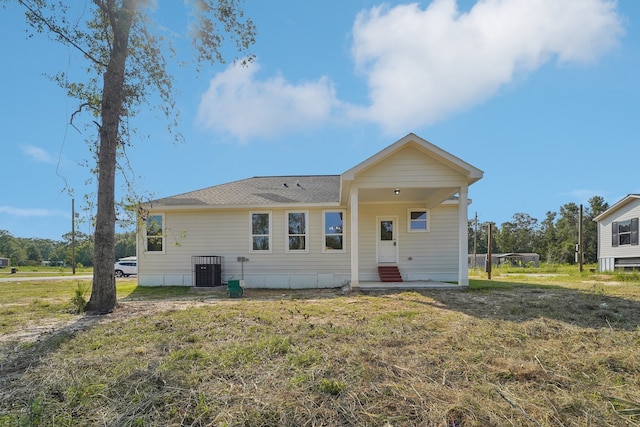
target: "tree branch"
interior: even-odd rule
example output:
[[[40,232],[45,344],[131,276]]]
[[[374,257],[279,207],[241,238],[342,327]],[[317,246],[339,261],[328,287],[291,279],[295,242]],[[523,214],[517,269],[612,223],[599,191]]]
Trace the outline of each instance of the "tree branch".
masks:
[[[78,108],[78,109],[71,114],[70,120],[69,124],[74,127],[74,128],[80,132],[74,124],[73,122],[76,115],[82,112],[83,108],[85,107],[89,107],[96,111],[100,111],[94,107],[92,107],[90,103],[86,102],[88,103],[82,103]],[[94,121],[98,127],[100,129],[100,125],[99,125]]]
[[[49,30],[57,35],[66,43],[74,47],[90,60],[99,65],[106,67],[106,65],[101,61],[97,59],[75,42],[60,28],[51,24],[45,17],[40,14],[38,10],[35,9],[28,4],[23,0],[18,0],[18,3],[25,7],[31,14],[31,15],[36,21],[41,23],[45,25]]]

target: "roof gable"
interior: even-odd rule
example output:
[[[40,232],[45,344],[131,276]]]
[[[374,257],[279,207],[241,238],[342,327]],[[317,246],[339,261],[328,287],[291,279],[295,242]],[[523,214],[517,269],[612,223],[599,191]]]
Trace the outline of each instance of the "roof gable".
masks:
[[[408,146],[412,146],[424,154],[454,170],[458,173],[467,177],[469,185],[477,181],[482,178],[483,172],[466,162],[438,147],[412,133],[411,133],[364,161],[355,166],[342,174],[341,178],[346,181],[352,181],[359,175],[382,162]]]
[[[601,221],[606,218],[615,213],[629,204],[640,200],[640,194],[629,194],[624,198],[616,203],[611,207],[599,215],[594,218],[594,221]]]

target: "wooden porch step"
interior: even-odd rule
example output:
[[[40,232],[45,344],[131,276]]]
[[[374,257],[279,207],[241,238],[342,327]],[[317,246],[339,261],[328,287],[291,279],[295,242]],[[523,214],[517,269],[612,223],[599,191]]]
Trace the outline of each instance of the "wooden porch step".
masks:
[[[402,277],[399,270],[397,266],[393,265],[394,266],[378,266],[378,271],[381,282],[403,282]]]

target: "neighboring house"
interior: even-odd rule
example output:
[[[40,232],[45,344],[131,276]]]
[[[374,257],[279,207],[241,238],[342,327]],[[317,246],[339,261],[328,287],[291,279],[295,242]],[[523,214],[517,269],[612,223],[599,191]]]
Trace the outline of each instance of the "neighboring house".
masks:
[[[613,271],[617,269],[633,269],[640,268],[640,248],[638,234],[638,223],[640,216],[640,194],[630,194],[593,219],[598,223],[598,271]]]
[[[333,288],[350,283],[354,288],[364,281],[449,281],[468,286],[467,252],[468,186],[482,178],[482,171],[415,135],[410,134],[340,175],[255,177],[156,200],[141,206],[141,225],[138,235],[138,284],[143,285],[211,286],[242,278],[247,288]],[[388,267],[400,275],[382,280],[380,267]]]

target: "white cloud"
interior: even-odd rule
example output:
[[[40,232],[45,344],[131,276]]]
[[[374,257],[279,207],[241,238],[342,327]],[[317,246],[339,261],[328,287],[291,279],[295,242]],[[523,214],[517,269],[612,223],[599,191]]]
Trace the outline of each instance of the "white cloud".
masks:
[[[22,145],[20,147],[23,153],[33,160],[40,163],[57,164],[57,158],[46,151],[38,147],[31,145]]]
[[[326,123],[340,106],[332,84],[327,77],[323,77],[315,81],[295,84],[289,83],[281,75],[261,81],[255,78],[260,66],[255,62],[245,67],[233,66],[215,76],[211,81],[208,89],[201,99],[198,114],[198,122],[208,128],[227,131],[241,140],[258,136],[274,136],[288,131],[316,127]]]
[[[489,98],[520,74],[532,72],[555,56],[561,63],[593,61],[614,46],[622,32],[615,2],[603,0],[480,0],[468,13],[459,13],[455,0],[435,0],[424,10],[417,4],[402,5],[391,8],[377,7],[359,14],[353,27],[354,41],[352,50],[357,67],[367,78],[370,94],[371,105],[363,112],[366,118],[380,124],[387,130],[392,131],[433,123],[459,111],[467,109]]]
[[[357,71],[367,80],[370,105],[355,106],[339,101],[330,78],[324,77],[309,82],[291,83],[280,75],[262,80],[257,76],[258,64],[253,64],[246,68],[232,66],[212,79],[199,107],[198,121],[207,128],[227,132],[242,140],[257,136],[270,136],[319,126],[342,119],[376,123],[390,133],[407,132],[443,119],[484,102],[519,76],[527,75],[555,57],[561,63],[587,63],[596,60],[616,45],[623,31],[615,0],[480,0],[466,13],[458,11],[456,0],[434,0],[424,9],[417,3],[394,6],[379,6],[359,13],[354,22],[352,53]]]
[[[52,217],[54,216],[59,217],[59,216],[66,217],[70,214],[58,210],[54,210],[39,208],[23,209],[25,208],[18,208],[7,206],[0,206],[0,214],[6,214],[14,216],[23,217]]]

